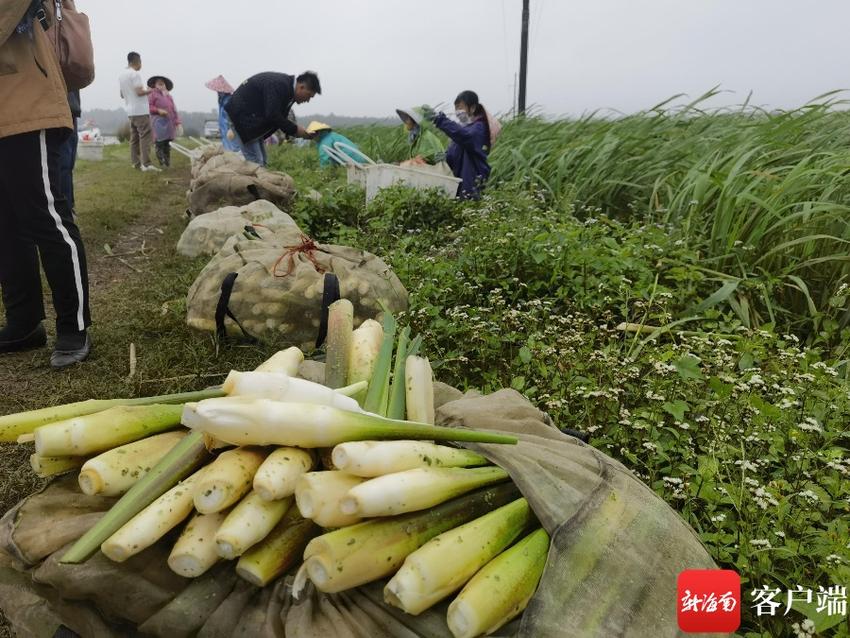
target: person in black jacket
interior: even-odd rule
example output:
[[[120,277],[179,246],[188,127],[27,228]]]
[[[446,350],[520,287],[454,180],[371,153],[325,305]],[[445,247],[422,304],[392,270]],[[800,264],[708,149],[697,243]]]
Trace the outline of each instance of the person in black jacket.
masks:
[[[267,160],[263,140],[279,129],[289,136],[309,139],[313,136],[302,127],[292,122],[288,117],[291,108],[294,103],[302,104],[308,102],[317,94],[321,94],[321,88],[317,74],[309,70],[296,77],[278,72],[263,72],[250,77],[237,88],[224,108],[228,118],[228,138],[239,143],[244,157],[248,160],[264,166]]]

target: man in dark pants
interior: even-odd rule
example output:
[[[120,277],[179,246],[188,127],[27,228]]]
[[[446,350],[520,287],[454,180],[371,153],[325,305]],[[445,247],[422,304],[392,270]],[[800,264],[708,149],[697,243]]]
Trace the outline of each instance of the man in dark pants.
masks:
[[[45,317],[39,268],[39,255],[51,290],[56,316],[57,337],[50,364],[58,369],[80,362],[88,356],[91,344],[87,331],[90,321],[85,251],[69,205],[61,189],[61,149],[73,127],[64,82],[50,42],[38,21],[33,19],[31,0],[11,0],[0,16],[0,92],[5,98],[0,104],[0,267],[0,284],[7,323],[0,331],[0,352],[13,352],[46,345],[46,333],[42,322]],[[43,3],[50,12],[52,3]]]
[[[60,184],[62,192],[66,199],[71,210],[74,215],[76,214],[73,180],[73,172],[76,160],[78,139],[78,120],[81,116],[81,106],[79,90],[68,91],[68,101],[70,108],[73,124],[73,133],[69,135],[65,143],[62,148],[61,163],[61,177]]]
[[[309,139],[313,136],[288,118],[292,104],[309,102],[316,94],[321,94],[321,88],[317,74],[309,70],[296,77],[278,72],[264,72],[252,76],[238,87],[224,107],[228,121],[227,139],[238,143],[245,159],[261,165],[267,164],[263,141],[279,129],[289,136]]]

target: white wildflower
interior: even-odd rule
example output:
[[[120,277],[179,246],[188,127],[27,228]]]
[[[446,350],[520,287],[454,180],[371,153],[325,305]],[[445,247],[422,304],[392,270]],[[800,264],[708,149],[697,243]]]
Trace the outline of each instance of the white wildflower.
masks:
[[[792,624],[792,630],[796,638],[813,638],[815,631],[815,623],[809,619],[805,619],[801,624],[796,622]]]
[[[765,383],[762,377],[757,374],[753,374],[748,381],[749,385],[763,387]]]
[[[824,432],[822,427],[817,420],[812,417],[805,417],[803,423],[798,424],[799,429],[804,431],[815,432]]]
[[[741,467],[744,472],[748,470],[753,471],[759,470],[757,466],[751,462],[747,460],[737,460],[734,464]]]
[[[798,493],[796,495],[808,501],[812,504],[819,502],[819,498],[813,491],[809,490],[805,490]]]

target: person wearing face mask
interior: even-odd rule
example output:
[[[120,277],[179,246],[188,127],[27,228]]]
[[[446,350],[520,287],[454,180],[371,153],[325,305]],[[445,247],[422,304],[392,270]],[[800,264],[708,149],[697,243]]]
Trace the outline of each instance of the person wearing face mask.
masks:
[[[445,150],[443,145],[434,133],[429,129],[422,126],[422,118],[417,108],[395,109],[406,129],[409,148],[409,156],[406,163],[421,164],[435,164],[445,159]]]
[[[157,157],[160,165],[166,168],[170,166],[170,143],[178,134],[181,127],[181,120],[170,92],[173,88],[173,82],[165,76],[153,76],[147,80],[147,86],[154,90],[148,95],[151,122]]]
[[[460,93],[454,103],[457,123],[443,113],[435,113],[428,108],[426,115],[434,124],[452,140],[446,152],[446,160],[454,175],[462,180],[457,197],[464,199],[478,199],[490,173],[488,156],[493,144],[501,129],[499,121],[492,117],[480,103],[478,96],[475,92],[468,90]]]

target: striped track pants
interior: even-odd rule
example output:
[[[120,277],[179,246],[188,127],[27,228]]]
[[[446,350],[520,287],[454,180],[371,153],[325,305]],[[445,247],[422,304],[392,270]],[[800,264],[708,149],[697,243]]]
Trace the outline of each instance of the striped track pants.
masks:
[[[61,191],[60,164],[61,145],[70,133],[69,129],[49,129],[0,138],[0,286],[8,324],[28,331],[45,317],[39,263],[39,257],[51,290],[58,334],[66,334],[86,329],[90,323],[86,258],[81,236],[68,204]]]

